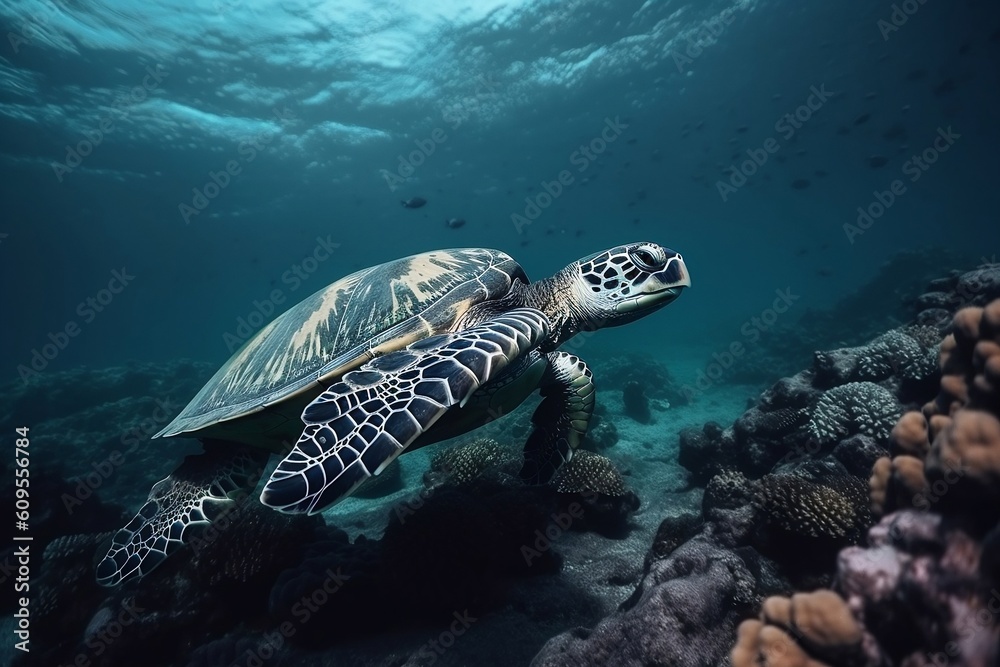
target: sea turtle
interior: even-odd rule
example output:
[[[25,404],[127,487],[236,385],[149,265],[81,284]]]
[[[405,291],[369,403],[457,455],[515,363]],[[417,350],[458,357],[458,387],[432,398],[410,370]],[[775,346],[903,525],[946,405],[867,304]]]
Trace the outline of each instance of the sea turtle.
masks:
[[[199,437],[205,453],[188,457],[171,475],[154,485],[140,512],[113,537],[108,553],[96,568],[99,584],[112,585],[146,574],[193,537],[191,527],[206,526],[255,487],[272,453],[285,455],[261,491],[260,502],[284,513],[317,513],[351,494],[360,484],[380,472],[400,453],[472,430],[513,409],[537,388],[543,398],[532,418],[534,428],[525,445],[522,478],[529,483],[546,483],[584,437],[594,405],[593,375],[581,359],[557,348],[577,332],[632,322],[672,302],[691,281],[681,255],[654,243],[633,243],[606,250],[576,261],[549,278],[531,284],[519,264],[503,251],[475,248],[426,252],[362,270],[330,284],[271,321],[230,358],[168,426],[153,437]]]

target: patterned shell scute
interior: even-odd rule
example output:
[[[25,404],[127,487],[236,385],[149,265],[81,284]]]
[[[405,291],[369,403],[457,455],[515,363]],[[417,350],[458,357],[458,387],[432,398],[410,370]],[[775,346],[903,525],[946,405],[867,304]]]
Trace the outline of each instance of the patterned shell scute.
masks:
[[[473,304],[507,295],[513,279],[529,282],[520,266],[504,252],[486,249],[454,249],[428,252],[390,262],[353,273],[316,292],[269,323],[232,356],[162,434],[167,435],[194,431],[222,420],[235,418],[275,403],[303,389],[320,381],[333,372],[344,372],[359,364],[358,358],[372,348],[382,345],[395,349],[394,339],[418,339],[448,330]]]

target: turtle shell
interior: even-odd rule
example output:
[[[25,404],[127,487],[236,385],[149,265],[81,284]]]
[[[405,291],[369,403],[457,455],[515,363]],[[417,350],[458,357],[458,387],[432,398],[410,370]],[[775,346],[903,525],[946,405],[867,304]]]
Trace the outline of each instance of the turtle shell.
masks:
[[[507,254],[492,249],[452,249],[422,253],[358,271],[318,291],[270,322],[236,352],[167,427],[153,437],[181,436],[224,439],[279,450],[289,441],[294,442],[302,428],[301,411],[314,397],[344,374],[378,355],[397,350],[417,340],[452,330],[473,304],[506,296],[514,280],[529,282],[520,265]]]

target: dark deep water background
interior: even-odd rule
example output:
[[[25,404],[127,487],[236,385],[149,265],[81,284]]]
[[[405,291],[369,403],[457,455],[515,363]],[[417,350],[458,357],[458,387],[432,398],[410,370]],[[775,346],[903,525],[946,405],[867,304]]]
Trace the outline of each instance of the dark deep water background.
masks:
[[[220,363],[230,355],[223,338],[277,287],[289,305],[345,273],[392,258],[437,247],[492,246],[513,253],[532,277],[543,277],[574,259],[619,242],[651,239],[684,252],[695,286],[668,313],[602,336],[607,346],[680,346],[730,341],[746,318],[768,307],[780,287],[801,296],[794,309],[822,308],[870,279],[883,261],[904,248],[925,247],[955,249],[973,265],[996,254],[1000,231],[995,222],[1000,21],[996,3],[927,1],[897,30],[884,32],[893,3],[855,1],[804,6],[786,2],[638,3],[433,3],[426,6],[223,3],[136,5],[128,3],[4,3],[0,83],[0,189],[4,204],[0,269],[4,284],[3,371],[7,379],[70,320],[82,329],[48,369],[187,357]],[[870,229],[850,243],[843,228],[898,178],[908,189]],[[771,137],[781,148],[725,202],[716,184]],[[574,183],[519,234],[511,220],[565,168]],[[383,175],[438,129],[446,138],[394,192]],[[179,209],[234,159],[241,172],[188,223]],[[617,117],[628,128],[582,173],[572,154]],[[948,128],[961,137],[914,183],[902,169]],[[101,290],[122,266],[135,278],[102,313],[88,314],[77,306]],[[340,245],[298,288],[287,272],[315,251],[318,236]],[[806,102],[813,88],[832,93],[792,136],[775,124]],[[67,164],[67,149],[101,130],[101,142],[72,171],[58,173],[53,163]],[[129,103],[119,99],[145,80],[150,90]],[[419,194],[430,203],[408,211],[398,201]],[[443,225],[451,216],[469,221],[459,230]],[[258,151],[243,143],[258,136]]]

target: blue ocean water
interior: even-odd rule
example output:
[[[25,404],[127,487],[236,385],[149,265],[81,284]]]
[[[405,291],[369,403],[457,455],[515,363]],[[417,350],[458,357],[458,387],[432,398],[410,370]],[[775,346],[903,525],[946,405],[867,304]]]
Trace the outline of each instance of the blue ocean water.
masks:
[[[276,315],[345,274],[403,256],[438,248],[489,247],[511,253],[532,279],[547,277],[574,260],[621,243],[650,240],[683,253],[694,283],[675,304],[641,321],[587,339],[579,354],[605,360],[624,352],[654,355],[688,388],[721,363],[727,372],[703,382],[718,393],[660,431],[622,430],[634,462],[654,438],[675,443],[679,427],[734,419],[747,399],[726,356],[734,344],[751,351],[762,340],[772,353],[799,326],[816,338],[815,318],[872,284],[888,261],[898,261],[885,288],[862,290],[856,323],[841,318],[825,345],[864,343],[869,325],[935,277],[1000,262],[996,201],[1000,139],[1000,6],[988,0],[924,0],[811,3],[759,0],[671,2],[445,0],[423,3],[214,0],[155,3],[4,0],[0,5],[0,273],[3,282],[2,383],[25,387],[45,374],[187,359],[217,367]],[[104,487],[133,511],[149,485],[131,472]],[[335,515],[352,537],[370,523],[346,524],[365,504],[353,499]],[[634,483],[654,497],[670,473]],[[30,417],[41,420],[60,416],[37,397]],[[641,554],[657,524],[646,522],[634,548]],[[757,366],[747,373],[750,385],[775,380]],[[791,342],[799,366],[808,363],[810,350]],[[177,453],[158,473],[166,474],[182,457]],[[420,485],[416,466],[405,480]]]
[[[441,247],[488,246],[510,251],[533,277],[544,277],[573,259],[621,242],[649,238],[686,254],[696,286],[666,317],[608,334],[617,342],[726,340],[745,318],[767,306],[775,289],[789,288],[819,308],[868,280],[882,261],[901,249],[926,246],[966,250],[973,259],[996,252],[998,230],[991,218],[997,164],[997,22],[992,2],[926,2],[893,23],[893,3],[847,2],[806,8],[780,2],[646,3],[433,3],[425,7],[215,2],[145,5],[5,2],[2,103],[3,275],[8,320],[3,351],[8,376],[72,319],[83,331],[52,366],[185,356],[221,362],[229,355],[222,337],[276,288],[287,293],[286,306],[345,273],[406,254]],[[851,239],[844,229],[898,178],[907,189],[869,229]],[[573,182],[527,226],[511,222],[565,169]],[[959,138],[915,182],[905,166],[949,129]],[[719,187],[770,138],[779,148],[733,193]],[[123,268],[136,279],[100,313],[79,304],[100,291]],[[300,283],[288,272],[316,251],[318,237],[338,246]],[[599,138],[610,119],[619,132],[593,160],[577,151]],[[400,199],[426,197],[424,209],[404,209]],[[443,224],[454,216],[468,221],[457,230]]]

